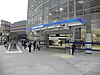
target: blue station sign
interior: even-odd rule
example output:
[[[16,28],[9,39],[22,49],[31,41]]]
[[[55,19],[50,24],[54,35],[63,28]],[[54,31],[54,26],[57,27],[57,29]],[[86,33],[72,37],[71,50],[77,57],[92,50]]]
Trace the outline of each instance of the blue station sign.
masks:
[[[63,24],[70,23],[74,23],[78,22],[83,24],[81,25],[86,25],[87,23],[83,20],[80,18],[74,18],[76,19],[63,20],[57,22],[53,22],[46,24],[42,24],[35,26],[34,26],[31,28],[26,28],[26,30],[34,30],[39,29],[45,27],[49,27],[50,26]]]

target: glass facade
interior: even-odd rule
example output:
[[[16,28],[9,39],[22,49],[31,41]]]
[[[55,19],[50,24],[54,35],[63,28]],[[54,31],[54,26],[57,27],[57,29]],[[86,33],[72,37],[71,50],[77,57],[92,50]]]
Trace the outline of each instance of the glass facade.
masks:
[[[57,21],[62,20],[77,18],[82,18],[80,19],[86,20],[86,9],[85,5],[86,7],[85,2],[87,0],[28,0],[28,7],[27,20],[28,24],[27,22],[27,28],[29,28],[37,25],[44,24]],[[100,30],[100,0],[91,0],[91,8],[88,9],[91,9],[91,24],[93,35],[93,41],[95,41],[95,42],[98,41],[100,42],[100,40],[94,40],[96,39],[94,38],[98,39],[97,38],[99,39],[100,37],[99,38],[100,32],[99,34]],[[45,31],[39,31],[37,32],[42,32],[37,34],[38,37],[39,35],[40,34],[44,32]],[[82,37],[85,37],[85,32],[83,29],[82,33],[84,36]],[[30,34],[28,34],[32,31],[27,31],[28,36],[30,37]],[[84,30],[84,27],[83,28]],[[34,35],[34,32],[33,33]]]

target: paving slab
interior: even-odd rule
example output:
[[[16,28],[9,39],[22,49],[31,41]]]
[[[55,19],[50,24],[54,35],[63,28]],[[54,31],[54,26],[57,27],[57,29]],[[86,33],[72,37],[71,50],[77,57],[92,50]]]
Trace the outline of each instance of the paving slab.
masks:
[[[100,53],[96,52],[98,53],[93,53],[88,55],[82,52],[83,53],[75,53],[75,55],[70,55],[64,51],[56,49],[41,49],[39,52],[38,50],[34,51],[33,52],[33,49],[31,53],[28,52],[28,48],[26,49],[22,49],[22,53],[5,53],[6,50],[4,46],[0,46],[0,75],[100,75]]]

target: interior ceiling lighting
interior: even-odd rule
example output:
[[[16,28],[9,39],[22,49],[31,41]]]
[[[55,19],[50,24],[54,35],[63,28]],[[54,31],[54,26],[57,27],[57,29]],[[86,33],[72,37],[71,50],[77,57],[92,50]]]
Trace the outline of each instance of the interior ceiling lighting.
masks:
[[[50,16],[53,14],[49,13]]]
[[[83,4],[85,2],[82,0],[77,2],[80,4]]]
[[[63,11],[65,9],[61,8],[60,7],[60,11]]]
[[[39,18],[42,19],[42,17]]]

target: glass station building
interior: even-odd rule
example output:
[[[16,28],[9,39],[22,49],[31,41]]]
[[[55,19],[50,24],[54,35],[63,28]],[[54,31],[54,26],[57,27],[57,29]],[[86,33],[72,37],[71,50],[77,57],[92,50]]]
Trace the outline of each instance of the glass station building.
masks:
[[[100,0],[90,0],[90,2],[91,6],[88,8],[86,8],[86,5],[89,3],[84,2],[87,0],[28,0],[28,5],[27,20],[27,24],[26,28],[31,28],[38,25],[42,24],[46,24],[59,21],[63,20],[67,20],[76,18],[80,18],[85,21],[86,21],[86,13],[87,9],[91,9],[90,13],[91,17],[91,26],[93,42],[100,42]],[[35,30],[29,29],[31,30],[27,30],[27,34],[29,39],[32,40],[47,40],[47,37],[49,37],[49,41],[46,42],[49,42],[49,45],[52,45],[53,42],[53,45],[59,45],[60,42],[64,43],[66,38],[67,39],[70,36],[72,36],[68,34],[69,27],[68,29],[67,24],[62,24],[64,25],[59,25],[59,27],[54,26],[50,28],[51,27],[45,27],[44,29],[42,28]],[[81,26],[81,32],[79,29],[80,39],[84,41],[85,39],[86,27],[83,25],[77,27],[80,28]]]

